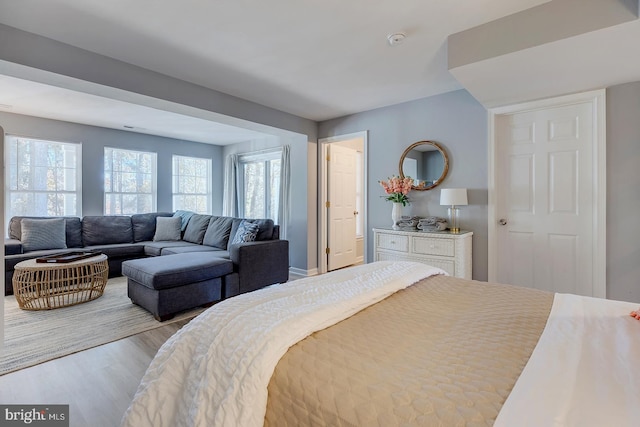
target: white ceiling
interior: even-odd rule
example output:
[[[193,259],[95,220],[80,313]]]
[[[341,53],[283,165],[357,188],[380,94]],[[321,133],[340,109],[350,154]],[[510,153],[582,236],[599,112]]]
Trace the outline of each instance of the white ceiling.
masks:
[[[328,0],[309,2],[286,0],[239,0],[235,1],[171,0],[20,0],[0,0],[0,23],[40,35],[299,116],[319,121],[463,88],[447,68],[447,36],[550,1],[546,0],[411,0],[382,1],[362,0]],[[205,120],[65,90],[7,78],[0,79],[0,103],[14,106],[1,110],[121,129],[125,124],[136,127],[135,131],[198,141],[224,144],[256,138],[259,134]],[[403,32],[408,36],[402,44],[390,47],[386,37],[393,32]],[[465,85],[479,79],[465,76]],[[211,137],[212,133],[220,132],[219,141]],[[481,68],[480,73],[491,73],[490,69]],[[482,85],[470,91],[475,95]]]
[[[8,112],[122,130],[218,145],[225,145],[248,141],[255,141],[265,138],[265,134],[258,132],[200,118],[161,110],[49,85],[2,75],[0,73],[0,111]]]

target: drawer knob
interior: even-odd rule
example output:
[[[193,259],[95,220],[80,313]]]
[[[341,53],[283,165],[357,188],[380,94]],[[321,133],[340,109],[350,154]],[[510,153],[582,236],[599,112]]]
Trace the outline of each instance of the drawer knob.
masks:
[[[430,244],[430,249],[434,249],[435,247],[436,246],[432,244],[431,246]]]
[[[390,241],[391,244],[395,244],[396,242],[392,240],[393,241]]]

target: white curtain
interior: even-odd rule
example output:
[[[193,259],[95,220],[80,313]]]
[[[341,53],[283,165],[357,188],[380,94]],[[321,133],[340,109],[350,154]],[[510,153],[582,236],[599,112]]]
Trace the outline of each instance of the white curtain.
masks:
[[[285,144],[282,148],[281,161],[281,168],[280,187],[279,202],[277,223],[280,225],[280,238],[284,240],[287,238],[287,226],[289,221],[291,204],[290,201],[290,179],[291,175],[290,158],[290,146]]]
[[[238,186],[239,174],[238,176],[239,163],[237,154],[231,154],[226,157],[225,164],[224,184],[223,203],[223,216],[237,217],[239,215],[238,208],[240,195],[238,190]]]

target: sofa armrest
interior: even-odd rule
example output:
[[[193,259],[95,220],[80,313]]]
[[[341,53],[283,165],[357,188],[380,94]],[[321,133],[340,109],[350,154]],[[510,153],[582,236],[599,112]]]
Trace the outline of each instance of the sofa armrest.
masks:
[[[229,252],[230,258],[234,265],[234,271],[238,273],[240,293],[248,292],[276,283],[282,283],[288,281],[289,269],[289,242],[286,240],[269,240],[265,241],[258,241],[231,245]]]
[[[23,247],[21,241],[16,239],[5,239],[5,256],[7,255],[11,255],[22,254],[23,252]]]

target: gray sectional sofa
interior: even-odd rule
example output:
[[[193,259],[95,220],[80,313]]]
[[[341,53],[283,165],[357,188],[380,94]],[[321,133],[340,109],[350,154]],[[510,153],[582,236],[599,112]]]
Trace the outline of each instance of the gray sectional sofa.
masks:
[[[9,224],[9,239],[5,240],[5,295],[13,294],[12,279],[15,265],[24,260],[79,249],[100,251],[108,256],[110,278],[122,275],[122,262],[142,258],[194,253],[206,254],[213,259],[223,259],[232,261],[233,269],[221,278],[220,299],[261,288],[268,285],[288,281],[289,249],[288,241],[279,239],[279,226],[269,219],[247,219],[246,222],[258,225],[255,241],[232,243],[244,219],[236,218],[194,214],[181,220],[181,228],[178,235],[169,240],[159,240],[157,233],[156,226],[158,217],[175,217],[174,212],[137,214],[128,216],[104,216],[64,217],[64,236],[57,240],[40,232],[37,241],[33,242],[33,220],[48,220],[53,218],[35,217],[12,217]],[[53,247],[45,249],[47,239],[51,239]],[[30,230],[23,230],[23,224],[27,224]],[[30,242],[21,241],[25,237],[29,237]],[[62,221],[58,217],[54,223],[58,224]],[[161,220],[162,225],[169,221]]]

